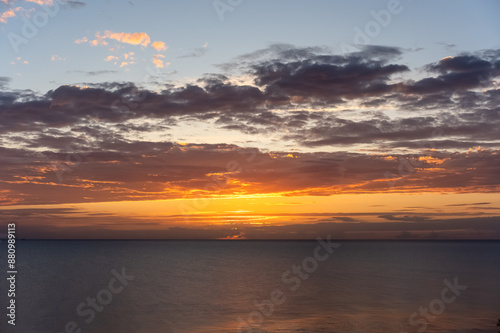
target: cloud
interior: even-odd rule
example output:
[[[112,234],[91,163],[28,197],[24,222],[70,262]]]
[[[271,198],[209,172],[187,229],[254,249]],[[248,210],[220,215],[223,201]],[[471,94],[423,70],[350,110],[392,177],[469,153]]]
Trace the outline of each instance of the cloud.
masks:
[[[400,53],[400,49],[375,47],[369,48],[359,53],[342,56],[314,54],[311,49],[304,50],[279,47],[276,52],[284,57],[281,61],[260,59],[261,55],[250,55],[247,59],[258,59],[256,63],[250,62],[245,65],[256,84],[241,84],[231,76],[217,75],[206,75],[194,83],[179,87],[165,87],[160,93],[134,87],[145,97],[137,108],[125,112],[117,111],[121,105],[127,105],[127,91],[109,89],[103,86],[85,90],[75,87],[62,87],[42,98],[38,97],[32,101],[21,98],[22,93],[4,92],[4,99],[10,103],[17,99],[16,103],[6,106],[2,112],[12,114],[11,127],[0,125],[0,130],[19,130],[12,122],[26,123],[16,115],[29,114],[44,114],[43,101],[54,108],[63,103],[78,104],[82,118],[88,112],[104,119],[114,115],[127,119],[138,119],[142,117],[162,118],[188,115],[200,120],[212,119],[222,128],[249,133],[280,133],[280,139],[305,147],[344,147],[361,144],[384,149],[420,149],[426,145],[441,149],[456,149],[461,150],[480,145],[487,148],[498,148],[500,139],[497,129],[500,122],[500,92],[493,88],[484,89],[481,93],[472,90],[458,91],[452,95],[442,94],[407,95],[400,87],[409,85],[404,81],[388,81],[388,75],[394,70],[398,71],[402,67],[388,62]],[[487,51],[481,59],[461,59],[450,64],[445,60],[426,66],[430,72],[467,72],[494,68],[496,53]],[[156,66],[166,66],[163,55],[159,54],[152,57]],[[421,109],[434,113],[425,115],[405,112]],[[353,113],[357,106],[347,103],[361,103],[362,109]],[[390,118],[385,112],[386,108],[396,111]],[[118,62],[118,57],[110,56],[106,60]],[[113,106],[116,100],[120,101],[118,108]],[[71,119],[71,112],[66,112],[67,119]],[[128,65],[130,58],[120,64]],[[433,134],[438,128],[442,134]],[[42,117],[48,121],[54,121],[49,117]],[[94,71],[93,75],[106,72]],[[69,101],[59,101],[63,97]],[[487,59],[490,65],[484,65]]]
[[[0,23],[7,23],[7,19],[11,18],[16,16],[16,12],[22,11],[25,10],[21,7],[17,7],[15,8],[11,8],[2,13],[0,13]]]
[[[151,38],[147,33],[141,32],[136,33],[114,32],[107,30],[103,33],[97,32],[95,35],[95,39],[90,40],[86,37],[75,40],[76,45],[77,44],[87,43],[93,46],[97,46],[102,45],[107,46],[111,40],[115,40],[124,44],[133,45],[139,45],[145,48],[149,46],[158,51],[163,51],[167,49],[165,43],[161,41],[156,41],[151,44]],[[110,55],[105,58],[105,61],[113,61],[115,65],[120,63],[119,67],[123,67],[135,63],[134,58],[134,52],[128,52],[123,55],[123,61],[119,61],[118,57]],[[165,56],[158,54],[153,56],[153,62],[156,67],[163,68],[165,65],[162,59]],[[115,52],[118,48],[114,46],[108,49]]]
[[[0,14],[0,22],[2,23],[6,23],[8,18],[15,17],[15,15],[14,10],[10,9]]]
[[[439,44],[445,47],[445,49],[450,50],[455,49],[457,45],[453,43],[441,42],[436,43]]]
[[[130,52],[123,54],[122,61],[119,61],[119,57],[111,55],[107,56],[104,60],[107,62],[113,62],[116,66],[116,64],[120,63],[120,66],[118,67],[123,67],[132,64],[136,63],[135,62],[134,52]]]
[[[72,8],[80,8],[86,5],[86,3],[81,1],[70,0],[66,0],[65,3],[69,5]]]
[[[53,6],[53,0],[27,0],[25,1],[35,3],[41,6]]]
[[[111,61],[115,61],[115,64],[117,60],[118,62],[118,57],[112,55],[108,55],[110,56],[107,56],[104,60],[108,62]]]
[[[12,80],[11,78],[7,77],[0,76],[0,89],[6,89],[9,84]]]
[[[65,58],[61,57],[60,56],[56,54],[57,55],[52,55],[51,57],[51,61],[62,61],[66,60]]]
[[[17,12],[27,13],[32,12],[36,10],[36,6],[28,9],[27,8],[19,7],[10,8],[2,13],[0,13],[0,23],[7,23],[7,19],[15,17]],[[54,4],[54,0],[27,0],[24,2],[33,3],[42,6],[52,7]],[[76,8],[83,7],[86,3],[79,1],[65,0],[63,6],[68,5],[72,8]],[[20,2],[19,0],[0,0],[7,5],[11,5],[15,3]],[[62,4],[61,2],[58,3]]]
[[[196,48],[192,50],[192,51],[188,53],[177,57],[178,58],[186,58],[197,57],[201,57],[205,55],[208,51],[208,49],[204,47],[202,48]]]
[[[101,75],[118,73],[120,71],[112,70],[105,70],[89,71],[85,71],[75,70],[70,72],[80,73],[84,74],[88,76],[94,76]]]
[[[477,203],[458,204],[450,204],[446,206],[453,206],[457,207],[470,206],[485,205],[489,205],[493,203],[490,202],[479,202]]]
[[[92,238],[110,239],[121,238],[130,239],[145,238],[168,239],[218,239],[236,236],[246,239],[307,239],[326,238],[330,236],[335,239],[458,239],[498,239],[500,234],[498,220],[499,216],[483,217],[443,217],[438,215],[428,220],[420,220],[418,214],[414,214],[415,219],[411,221],[395,221],[367,222],[377,217],[378,213],[368,212],[363,214],[349,213],[324,219],[325,215],[313,213],[307,214],[276,214],[256,216],[263,219],[271,217],[277,222],[254,225],[255,216],[250,217],[243,214],[237,215],[237,221],[228,226],[212,215],[200,214],[191,214],[189,225],[182,222],[187,216],[173,213],[157,217],[144,218],[90,211],[80,208],[47,208],[30,209],[22,208],[0,210],[0,217],[6,220],[23,220],[23,228],[19,230],[19,238],[69,238],[73,239]],[[68,218],[73,222],[72,228],[67,228]],[[223,218],[233,218],[229,214]],[[397,213],[387,212],[388,216]]]
[[[152,142],[144,140],[132,140],[130,134],[136,131],[149,132],[158,125],[152,122],[139,128],[129,124],[106,128],[101,121],[89,125],[73,126],[72,130],[55,130],[51,132],[41,132],[36,136],[12,138],[20,148],[0,148],[0,178],[4,189],[9,191],[6,200],[26,204],[63,203],[96,201],[151,200],[181,198],[200,196],[250,194],[278,194],[282,196],[324,196],[345,193],[419,192],[496,193],[500,188],[500,150],[485,150],[469,154],[465,153],[437,152],[431,159],[423,158],[414,163],[406,163],[416,169],[412,172],[407,166],[401,174],[401,161],[415,159],[415,155],[391,154],[391,158],[384,154],[372,154],[337,152],[327,153],[267,152],[256,149],[228,144],[180,144],[172,142]],[[383,217],[389,220],[419,220],[392,214]],[[386,175],[388,171],[400,179],[392,185]],[[79,157],[86,162],[76,165],[68,162],[69,155],[74,162]],[[63,182],[58,181],[57,172],[63,173]],[[238,168],[228,168],[230,160]],[[437,158],[442,162],[436,165]],[[118,117],[116,123],[122,122]]]
[[[393,92],[397,86],[389,83],[391,75],[409,71],[408,66],[386,63],[401,52],[398,48],[380,47],[376,46],[366,47],[363,51],[349,54],[345,56],[322,54],[315,54],[313,49],[298,49],[283,45],[279,45],[260,52],[272,54],[276,53],[277,57],[248,64],[248,72],[254,76],[256,85],[264,88],[268,94],[276,98],[315,104],[327,103],[341,104],[346,100],[387,94]],[[255,54],[247,57],[260,57]]]
[[[164,68],[164,63],[162,59],[160,59],[165,57],[166,56],[159,54],[155,55],[153,55],[153,60],[152,60],[154,64],[157,68]],[[168,63],[167,64],[168,66]]]
[[[370,193],[497,193],[500,188],[500,91],[493,83],[500,71],[499,50],[491,50],[445,58],[424,66],[418,80],[401,79],[399,74],[416,74],[398,61],[403,51],[399,48],[372,46],[350,54],[336,55],[321,47],[301,48],[281,44],[238,57],[234,62],[220,67],[231,70],[223,74],[208,74],[183,86],[163,85],[157,91],[126,82],[82,83],[62,86],[41,94],[28,90],[9,89],[10,78],[0,76],[0,183],[0,205],[56,204],[131,200],[150,200],[268,194],[285,197]],[[170,215],[151,222],[124,216],[92,215],[93,230],[103,230],[103,235],[111,235],[110,226],[129,223],[135,234],[119,231],[120,235],[150,235],[145,223],[162,226],[155,236],[168,238],[241,236],[255,238],[271,235],[286,237],[336,232],[344,238],[369,237],[436,237],[435,232],[446,238],[460,231],[468,237],[498,236],[498,218],[446,218],[436,214],[416,214],[409,211],[380,211],[363,215],[346,212],[304,218],[315,223],[291,223],[285,215],[281,226],[238,224],[238,233],[216,226],[207,227],[206,216],[193,216],[202,226],[164,228],[164,222],[176,224],[180,215]],[[73,210],[21,210],[0,211],[1,217],[23,216],[32,235],[56,235],[69,216],[82,223],[74,235],[89,235],[86,212]],[[171,134],[170,129],[187,124],[210,124],[220,134],[221,142],[214,144],[190,142],[180,143],[170,136],[151,142],[151,133]],[[466,206],[460,202],[446,206],[451,210],[488,210],[490,203],[478,200]],[[238,138],[238,144],[232,143],[228,130],[252,134],[264,139],[257,144]],[[129,63],[136,55],[126,52],[124,56],[108,56],[108,61]],[[93,77],[118,72],[108,70],[72,71]],[[153,60],[156,66],[166,66],[163,55],[155,53]],[[54,228],[40,228],[40,220]]]
[[[86,3],[81,1],[71,0],[65,0],[62,2],[57,0],[55,1],[61,4],[67,5],[73,9],[80,8],[86,5]],[[26,0],[26,2],[28,2],[35,3],[41,6],[48,6],[50,7],[54,5],[54,0]]]
[[[402,215],[404,216],[398,215],[389,214],[385,215],[382,215],[378,217],[391,221],[406,221],[413,222],[429,220],[429,217],[423,216],[413,215],[407,216],[409,215]]]
[[[137,33],[126,33],[122,32],[118,33],[110,31],[105,31],[101,38],[107,38],[116,40],[123,43],[134,45],[141,45],[145,47],[149,45],[151,41],[149,35],[143,32]]]
[[[143,32],[134,33],[116,32],[107,30],[103,33],[97,32],[95,35],[96,39],[90,40],[86,37],[84,37],[75,41],[78,44],[87,42],[93,46],[104,45],[109,45],[108,40],[115,40],[119,42],[131,45],[140,45],[146,47],[152,42],[148,34]]]
[[[165,51],[167,48],[164,42],[158,41],[156,41],[151,44],[151,45],[155,50],[159,52],[161,51]]]
[[[406,93],[415,94],[455,93],[469,89],[478,88],[487,88],[491,83],[491,79],[500,75],[500,71],[496,70],[496,64],[500,56],[496,56],[493,60],[482,58],[477,55],[460,55],[455,57],[447,57],[442,59],[438,62],[424,66],[428,71],[439,73],[438,77],[431,77],[401,85],[401,90]]]
[[[392,77],[392,73],[408,72],[395,61],[402,50],[393,48],[371,47],[356,53],[340,56],[324,53],[313,48],[299,49],[281,46],[242,57],[246,63],[240,62],[247,83],[241,83],[238,76],[217,74],[206,75],[185,86],[164,85],[160,90],[151,90],[125,82],[88,83],[86,87],[65,85],[40,95],[28,90],[6,90],[8,78],[0,80],[4,88],[0,93],[0,136],[4,149],[0,151],[0,179],[7,187],[5,202],[40,203],[41,197],[48,202],[71,202],[176,198],[197,194],[209,196],[215,194],[204,188],[215,177],[227,185],[216,194],[259,193],[278,193],[283,196],[324,195],[344,193],[415,192],[421,191],[494,192],[500,187],[500,135],[498,131],[500,124],[500,92],[493,86],[477,91],[473,89],[449,90],[451,95],[407,93],[401,87],[411,87],[412,83]],[[225,141],[218,145],[194,144],[180,145],[170,141],[149,142],[140,134],[172,127],[187,122],[210,123],[224,135],[230,130],[253,134],[288,145],[296,150],[268,151],[256,150],[255,164],[240,172],[229,172],[224,168],[229,160],[241,160],[240,152],[248,148]],[[426,65],[426,75],[485,72],[495,76],[497,53],[492,49],[470,57],[445,59]],[[53,165],[67,165],[67,151],[86,151],[85,163],[78,166],[78,172],[65,173],[64,184],[59,184]],[[110,71],[80,71],[87,75],[101,75]],[[179,165],[183,165],[182,172],[173,172]],[[162,55],[154,55],[164,65]],[[151,172],[161,165],[163,171]],[[45,159],[36,154],[35,150],[41,152]]]
[[[88,42],[88,38],[87,37],[83,37],[74,41],[76,42],[74,43],[79,44]]]

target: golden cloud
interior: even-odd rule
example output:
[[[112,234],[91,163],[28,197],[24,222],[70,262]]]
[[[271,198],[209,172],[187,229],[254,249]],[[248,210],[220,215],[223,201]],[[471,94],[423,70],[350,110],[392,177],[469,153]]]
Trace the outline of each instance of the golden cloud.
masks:
[[[104,39],[105,38],[113,39],[123,43],[134,45],[141,45],[146,47],[152,42],[148,34],[142,32],[138,33],[128,33],[120,32],[116,33],[111,31],[105,31],[101,37]]]
[[[42,6],[44,5],[49,6],[53,6],[53,0],[25,0],[28,2],[32,2]]]
[[[118,57],[112,56],[108,56],[103,60],[106,61],[111,61],[116,60],[114,61],[118,60]]]
[[[164,42],[158,41],[156,41],[152,43],[151,46],[158,51],[163,51],[167,49],[167,48]]]
[[[83,38],[75,40],[76,45],[77,44],[79,44],[83,43],[88,42],[88,38],[87,37],[83,37]]]
[[[15,17],[16,15],[15,13],[23,10],[23,8],[19,7],[15,7],[17,8],[12,8],[0,14],[0,22],[2,23],[6,23],[8,18]]]
[[[51,61],[62,61],[66,59],[64,58],[59,56],[59,55],[56,54],[51,56]]]
[[[126,62],[125,61],[121,62],[120,67],[120,68],[122,67],[126,67],[124,66],[130,65],[136,63],[133,61]]]
[[[133,33],[119,32],[115,32],[107,30],[103,33],[97,32],[94,40],[90,40],[86,37],[84,37],[75,41],[78,44],[87,42],[93,46],[102,45],[107,45],[109,44],[107,40],[115,40],[125,44],[134,45],[140,45],[144,47],[148,47],[150,45],[158,51],[163,51],[167,49],[167,47],[164,42],[160,41],[156,41],[151,44],[151,40],[150,36],[146,33],[142,32]]]
[[[153,55],[153,62],[157,68],[164,68],[164,62],[159,58],[163,58],[166,56],[159,54],[155,55]],[[167,64],[168,66],[168,63]]]
[[[5,12],[0,15],[0,22],[5,23],[6,23],[7,18],[10,18],[15,16],[15,14],[13,10],[11,9]]]

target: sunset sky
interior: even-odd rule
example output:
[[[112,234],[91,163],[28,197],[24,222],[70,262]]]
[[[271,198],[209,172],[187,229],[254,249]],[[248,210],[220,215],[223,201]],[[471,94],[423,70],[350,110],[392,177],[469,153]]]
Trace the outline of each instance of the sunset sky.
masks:
[[[261,0],[169,1],[130,1],[0,0],[1,49],[0,98],[0,223],[18,222],[18,237],[35,238],[310,239],[331,234],[332,238],[355,239],[413,238],[500,239],[500,1],[265,1]]]

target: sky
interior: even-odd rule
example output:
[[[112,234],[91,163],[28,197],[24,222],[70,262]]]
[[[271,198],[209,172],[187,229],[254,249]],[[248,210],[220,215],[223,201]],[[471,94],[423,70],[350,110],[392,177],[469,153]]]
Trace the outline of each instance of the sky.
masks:
[[[329,235],[342,239],[500,239],[500,137],[498,129],[500,124],[500,3],[496,1],[265,1],[225,0],[201,1],[144,1],[0,0],[0,8],[0,223],[18,222],[19,237],[40,238],[281,239],[312,239]]]

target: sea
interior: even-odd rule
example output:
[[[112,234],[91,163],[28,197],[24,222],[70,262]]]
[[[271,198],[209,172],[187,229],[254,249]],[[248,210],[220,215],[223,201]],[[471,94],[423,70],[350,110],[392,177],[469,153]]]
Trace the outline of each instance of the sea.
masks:
[[[6,241],[1,243],[0,260],[4,278],[0,282],[3,313],[0,332],[45,333],[210,333],[331,332],[438,333],[451,332],[498,333],[500,314],[500,241],[318,241],[196,240],[18,240],[16,258],[15,305],[15,326],[8,323],[10,283],[8,279]]]

